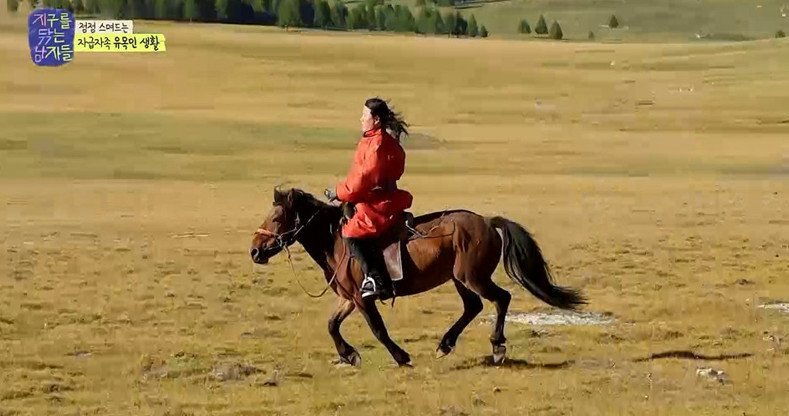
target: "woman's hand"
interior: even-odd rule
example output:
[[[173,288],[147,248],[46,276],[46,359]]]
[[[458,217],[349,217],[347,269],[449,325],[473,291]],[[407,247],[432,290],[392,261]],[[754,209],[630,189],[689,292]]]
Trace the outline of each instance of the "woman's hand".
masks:
[[[324,190],[324,194],[330,202],[332,202],[338,200],[336,190],[327,188]]]
[[[355,214],[355,204],[348,202],[344,202],[341,204],[344,220],[346,221],[350,220]]]

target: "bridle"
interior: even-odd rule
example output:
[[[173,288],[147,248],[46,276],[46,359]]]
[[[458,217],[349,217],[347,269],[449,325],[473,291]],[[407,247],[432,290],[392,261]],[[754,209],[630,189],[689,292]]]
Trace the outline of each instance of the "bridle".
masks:
[[[311,215],[304,224],[301,224],[300,218],[297,212],[294,224],[294,228],[282,233],[276,233],[262,228],[258,228],[253,235],[261,235],[274,238],[276,243],[275,245],[269,247],[261,248],[261,253],[270,256],[275,254],[282,250],[286,250],[291,245],[296,242],[299,233],[318,215],[320,211],[317,211]]]
[[[336,279],[338,270],[336,268],[334,273],[327,285],[320,294],[314,295],[308,292],[306,288],[301,284],[295,269],[289,249],[289,246],[295,242],[298,235],[320,212],[320,209],[310,216],[304,224],[300,224],[300,218],[297,212],[294,224],[294,228],[282,233],[275,233],[265,229],[259,228],[255,231],[254,235],[262,235],[275,238],[276,245],[260,249],[262,254],[271,257],[283,249],[287,254],[287,258],[295,278],[298,284],[307,295],[314,298],[322,297],[329,289]]]

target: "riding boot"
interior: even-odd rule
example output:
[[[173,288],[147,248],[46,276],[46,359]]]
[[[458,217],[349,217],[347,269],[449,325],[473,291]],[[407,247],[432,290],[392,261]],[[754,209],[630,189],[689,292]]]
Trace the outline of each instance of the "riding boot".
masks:
[[[393,291],[391,279],[387,271],[383,254],[377,245],[376,239],[345,238],[352,256],[359,262],[364,278],[361,287],[362,297],[365,298],[373,296],[383,300],[393,297]]]

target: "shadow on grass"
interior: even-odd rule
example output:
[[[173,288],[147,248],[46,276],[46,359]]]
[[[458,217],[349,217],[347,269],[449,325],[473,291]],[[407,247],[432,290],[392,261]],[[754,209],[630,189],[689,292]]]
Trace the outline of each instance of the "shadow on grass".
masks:
[[[753,354],[749,353],[723,354],[710,356],[693,352],[689,350],[673,350],[664,352],[651,354],[649,357],[634,359],[633,362],[642,362],[657,359],[669,358],[688,359],[711,361],[719,361],[733,359],[739,359],[751,357]]]
[[[469,359],[451,369],[456,370],[464,370],[481,367],[493,367],[519,369],[547,369],[554,370],[568,368],[574,364],[574,361],[564,361],[552,363],[546,363],[532,362],[520,359],[508,358],[501,364],[494,364],[492,356],[487,356],[473,359]]]
[[[527,361],[522,359],[508,358],[501,364],[494,364],[492,356],[486,356],[477,358],[469,359],[451,368],[454,370],[466,370],[474,368],[489,367],[509,368],[518,369],[541,369],[556,370],[568,368],[574,365],[575,361],[571,360],[567,360],[559,362],[544,363]],[[754,355],[750,353],[722,354],[716,355],[706,355],[687,350],[673,350],[652,354],[647,357],[633,359],[632,362],[643,362],[658,359],[670,358],[681,359],[688,359],[710,361],[719,361],[735,359],[742,359],[750,357]]]

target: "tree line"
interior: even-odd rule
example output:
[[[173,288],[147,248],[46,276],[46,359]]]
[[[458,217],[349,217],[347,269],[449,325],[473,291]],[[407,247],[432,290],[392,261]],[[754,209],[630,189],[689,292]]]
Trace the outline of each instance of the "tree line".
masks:
[[[130,19],[169,20],[199,22],[214,22],[244,24],[276,25],[286,28],[292,27],[315,28],[330,30],[356,30],[363,29],[375,31],[408,32],[451,36],[488,37],[488,31],[484,26],[480,26],[472,14],[467,20],[457,11],[447,11],[442,14],[435,3],[418,0],[416,17],[408,6],[384,4],[384,0],[365,0],[350,7],[340,0],[101,0],[40,0],[43,6],[68,9],[75,13],[92,14],[114,19]],[[7,0],[8,8],[16,10],[18,0]],[[38,0],[28,0],[33,8]]]
[[[532,29],[527,20],[523,19],[518,23],[517,32],[523,34],[531,34],[533,30],[536,35],[547,35],[550,39],[561,40],[564,36],[562,29],[558,22],[555,19],[549,28],[543,15],[541,14],[535,27]],[[620,24],[616,16],[612,14],[609,19],[608,26],[609,28],[614,29],[618,28]],[[595,36],[591,30],[588,35],[588,39],[593,40]]]
[[[548,35],[549,38],[559,40],[563,38],[563,33],[561,27],[558,22],[554,20],[550,28],[549,28],[543,15],[540,15],[537,24],[533,30],[536,35]],[[526,19],[522,19],[519,23],[517,29],[519,33],[526,34],[532,33],[532,29]]]

